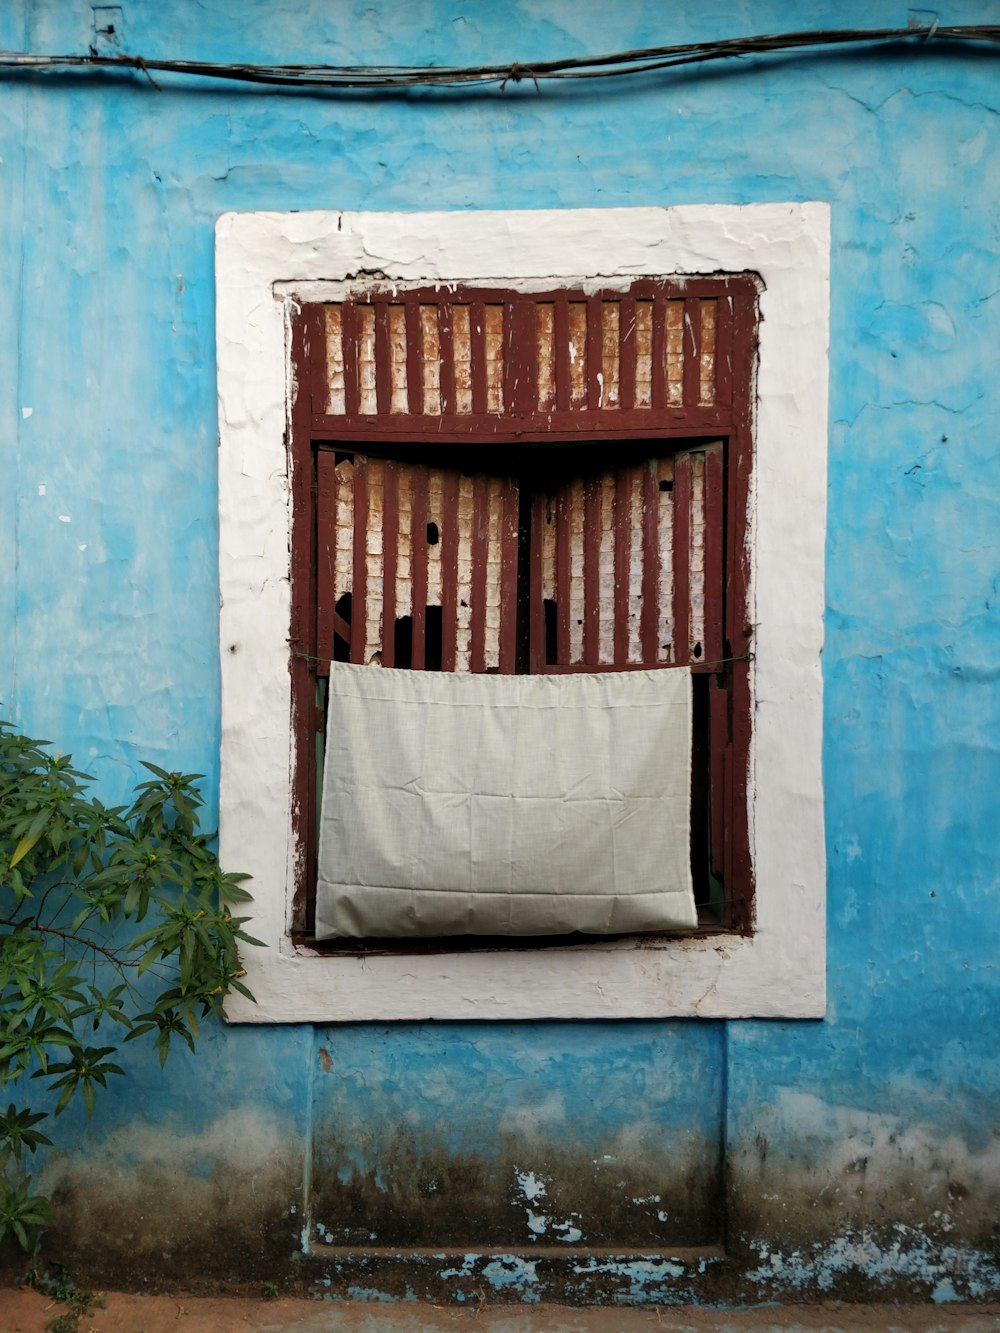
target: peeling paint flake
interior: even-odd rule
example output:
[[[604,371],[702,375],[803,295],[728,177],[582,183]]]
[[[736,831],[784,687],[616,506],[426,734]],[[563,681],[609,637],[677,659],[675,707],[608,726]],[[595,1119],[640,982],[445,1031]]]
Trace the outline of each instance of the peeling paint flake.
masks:
[[[482,1268],[481,1275],[490,1286],[497,1292],[512,1290],[517,1291],[523,1301],[539,1301],[540,1295],[533,1290],[538,1280],[535,1262],[515,1255],[502,1255],[494,1258]]]
[[[545,1196],[547,1192],[547,1182],[545,1178],[537,1175],[531,1171],[521,1171],[515,1167],[515,1175],[519,1191],[527,1202],[534,1202]]]

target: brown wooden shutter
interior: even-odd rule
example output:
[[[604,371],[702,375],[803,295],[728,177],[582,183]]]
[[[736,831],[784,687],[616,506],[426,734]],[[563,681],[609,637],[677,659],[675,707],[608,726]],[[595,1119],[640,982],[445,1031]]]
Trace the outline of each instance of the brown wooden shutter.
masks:
[[[750,735],[746,544],[757,282],[746,277],[638,279],[625,291],[592,287],[529,293],[493,288],[376,288],[301,307],[293,322],[292,358],[296,385],[291,432],[293,506],[293,705],[296,736],[297,923],[310,930],[315,841],[316,765],[322,763],[326,676],[331,658],[421,670],[535,672],[690,666],[695,676],[695,750],[692,777],[692,867],[701,877],[701,902],[726,894],[725,920],[744,927],[751,921],[745,787]]]
[[[346,426],[397,429],[406,421],[447,423],[454,429],[508,429],[514,421],[542,428],[593,429],[603,422],[618,427],[641,421],[652,412],[682,412],[709,423],[724,404],[728,379],[719,354],[731,341],[732,308],[721,285],[706,279],[699,294],[682,296],[661,284],[638,282],[626,293],[561,291],[536,295],[479,289],[461,292],[433,289],[402,293],[378,292],[324,306],[325,380],[312,409]]]
[[[355,662],[421,669],[513,672],[518,558],[518,486],[509,476],[321,448],[317,468],[317,657]]]
[[[322,659],[421,669],[492,672],[618,669],[718,662],[722,655],[723,566],[722,445],[717,442],[702,448],[620,462],[603,450],[600,461],[581,459],[577,450],[559,450],[554,461],[541,451],[522,450],[517,473],[476,471],[324,447],[317,459],[317,656]],[[527,655],[516,649],[526,625]]]

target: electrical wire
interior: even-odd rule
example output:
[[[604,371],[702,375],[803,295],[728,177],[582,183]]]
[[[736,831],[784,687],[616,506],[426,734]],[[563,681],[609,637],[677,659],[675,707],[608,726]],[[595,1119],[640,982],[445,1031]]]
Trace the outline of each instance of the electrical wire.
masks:
[[[978,43],[1000,46],[1000,25],[940,25],[936,19],[932,25],[896,28],[823,30],[754,36],[639,49],[594,56],[501,65],[459,66],[412,66],[224,63],[173,59],[148,59],[138,55],[64,55],[0,52],[0,72],[87,71],[139,71],[158,89],[152,74],[174,74],[187,77],[293,87],[304,90],[405,90],[422,87],[499,87],[502,92],[508,83],[533,82],[538,89],[542,81],[619,77],[732,58],[849,45],[906,43],[909,48]]]

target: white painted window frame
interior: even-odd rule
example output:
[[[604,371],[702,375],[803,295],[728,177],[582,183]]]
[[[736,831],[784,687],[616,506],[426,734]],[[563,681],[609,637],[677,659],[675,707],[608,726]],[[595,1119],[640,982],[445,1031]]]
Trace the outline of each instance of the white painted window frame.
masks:
[[[821,1017],[825,1009],[825,848],[821,754],[829,297],[829,206],[821,203],[596,210],[408,213],[229,213],[216,228],[222,716],[220,852],[224,864],[252,874],[252,931],[267,947],[246,949],[247,982],[258,1003],[231,996],[226,1017],[235,1022],[662,1017]],[[748,786],[750,849],[757,889],[754,934],[645,941],[602,941],[552,949],[333,956],[296,948],[289,931],[293,854],[289,653],[291,500],[286,443],[291,386],[287,315],[295,300],[337,298],[365,272],[399,284],[501,285],[541,291],[560,285],[626,287],[637,277],[719,273],[757,273],[762,281],[753,473],[748,521],[755,651],[751,675],[753,722]]]

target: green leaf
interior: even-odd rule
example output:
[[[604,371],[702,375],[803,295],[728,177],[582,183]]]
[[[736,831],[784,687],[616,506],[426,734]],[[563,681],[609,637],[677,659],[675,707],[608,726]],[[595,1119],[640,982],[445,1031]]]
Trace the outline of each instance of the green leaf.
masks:
[[[154,945],[143,955],[137,966],[137,976],[142,976],[152,964],[156,962],[161,956],[161,950],[159,946]]]
[[[19,841],[9,862],[11,868],[15,867],[37,844],[41,837],[48,818],[48,811],[41,813],[38,819]]]
[[[155,1030],[157,1025],[153,1022],[142,1022],[134,1025],[124,1038],[125,1042],[137,1039]]]
[[[15,1185],[11,1185],[0,1175],[0,1240],[9,1235],[14,1236],[23,1249],[30,1250],[34,1247],[35,1238],[31,1233],[31,1229],[45,1224],[49,1220],[50,1210],[47,1202],[43,1197],[29,1195],[31,1176],[24,1177]]]

